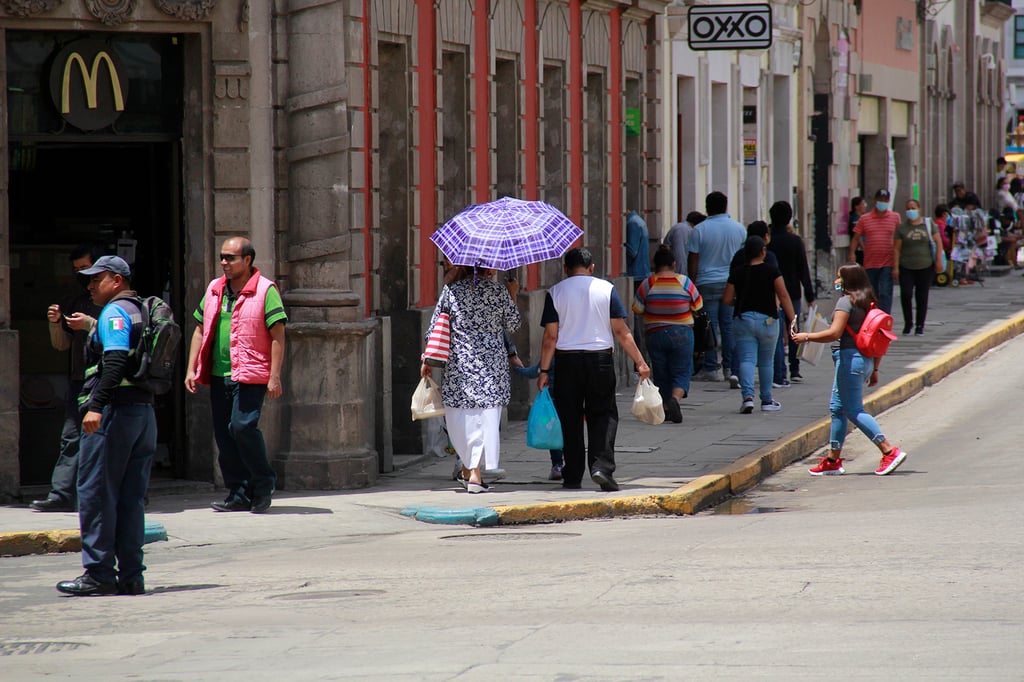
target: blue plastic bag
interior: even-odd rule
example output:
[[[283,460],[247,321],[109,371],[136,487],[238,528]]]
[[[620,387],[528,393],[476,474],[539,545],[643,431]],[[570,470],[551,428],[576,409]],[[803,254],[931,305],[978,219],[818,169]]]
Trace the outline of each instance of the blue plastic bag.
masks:
[[[531,408],[528,418],[527,429],[527,445],[534,448],[547,450],[562,449],[564,444],[561,425],[554,404],[547,387],[541,390]]]

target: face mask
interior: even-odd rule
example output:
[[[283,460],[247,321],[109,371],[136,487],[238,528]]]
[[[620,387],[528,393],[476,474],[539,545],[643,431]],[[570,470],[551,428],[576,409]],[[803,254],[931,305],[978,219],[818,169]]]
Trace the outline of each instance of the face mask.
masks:
[[[843,284],[841,281],[837,281],[834,285],[834,289],[837,291],[843,291]]]
[[[1009,189],[1009,185],[1004,185],[1000,188],[1004,191],[1008,191]]]
[[[889,202],[876,202],[875,206],[878,211],[883,212],[888,210],[889,206]]]
[[[906,212],[906,216],[908,220],[913,221],[917,220],[920,216],[919,210],[908,209]]]

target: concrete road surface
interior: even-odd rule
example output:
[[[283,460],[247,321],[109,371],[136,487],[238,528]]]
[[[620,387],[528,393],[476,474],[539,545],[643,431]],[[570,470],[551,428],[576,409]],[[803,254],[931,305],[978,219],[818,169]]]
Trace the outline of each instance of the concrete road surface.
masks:
[[[246,539],[247,515],[210,517],[221,529],[208,544],[158,543],[146,549],[152,593],[139,597],[59,598],[52,585],[80,572],[76,554],[0,559],[0,680],[12,680],[547,680],[1024,680],[1024,499],[1020,458],[1024,338],[1007,343],[879,419],[889,436],[911,454],[902,468],[889,477],[873,476],[878,456],[860,433],[850,435],[846,476],[814,479],[805,473],[810,461],[793,466],[715,511],[693,517],[616,519],[519,528],[479,529],[425,526],[374,506],[352,512],[326,532],[286,534],[254,544]],[[327,511],[312,497],[287,499],[293,514],[314,517]]]

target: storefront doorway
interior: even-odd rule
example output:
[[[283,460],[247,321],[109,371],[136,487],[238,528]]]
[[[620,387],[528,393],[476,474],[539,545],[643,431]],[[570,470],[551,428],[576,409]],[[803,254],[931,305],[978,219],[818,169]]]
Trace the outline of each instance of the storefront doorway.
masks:
[[[6,33],[8,121],[7,155],[11,326],[19,332],[20,418],[19,462],[22,486],[47,484],[58,451],[66,392],[67,353],[51,349],[45,314],[48,305],[68,298],[82,287],[70,266],[68,255],[79,244],[94,244],[106,253],[118,253],[133,265],[133,287],[142,295],[159,295],[170,302],[180,323],[188,319],[183,297],[181,130],[182,110],[181,46],[175,36],[21,32]],[[187,470],[182,381],[171,393],[157,398],[158,447],[153,476],[182,477]],[[103,106],[111,108],[104,119]]]

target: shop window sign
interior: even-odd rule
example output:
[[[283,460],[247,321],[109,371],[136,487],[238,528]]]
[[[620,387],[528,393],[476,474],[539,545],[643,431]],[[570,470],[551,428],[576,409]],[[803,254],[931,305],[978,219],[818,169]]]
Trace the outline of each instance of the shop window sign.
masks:
[[[625,113],[626,135],[629,137],[639,137],[641,134],[641,108],[626,108]]]
[[[57,53],[50,67],[49,85],[51,97],[60,114],[67,122],[84,131],[98,130],[113,125],[124,111],[128,82],[123,64],[115,51],[99,40],[78,40],[68,44]]]
[[[7,31],[6,36],[7,91],[7,119],[9,135],[14,139],[94,136],[99,135],[156,135],[170,139],[178,139],[182,131],[184,50],[181,37],[173,34],[116,34],[92,32]]]

